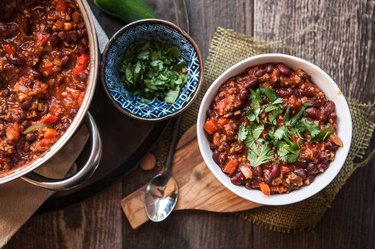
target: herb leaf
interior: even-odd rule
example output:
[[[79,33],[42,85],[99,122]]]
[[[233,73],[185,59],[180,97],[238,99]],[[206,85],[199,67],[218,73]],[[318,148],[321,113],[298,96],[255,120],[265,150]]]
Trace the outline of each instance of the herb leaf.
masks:
[[[248,134],[249,130],[244,126],[240,126],[240,128],[239,128],[237,136],[239,141],[244,141],[246,138]]]
[[[267,142],[263,142],[259,143],[254,143],[254,145],[248,149],[248,161],[249,159],[251,167],[256,167],[260,165],[270,161],[273,159],[274,155],[273,151],[269,148],[269,146]]]

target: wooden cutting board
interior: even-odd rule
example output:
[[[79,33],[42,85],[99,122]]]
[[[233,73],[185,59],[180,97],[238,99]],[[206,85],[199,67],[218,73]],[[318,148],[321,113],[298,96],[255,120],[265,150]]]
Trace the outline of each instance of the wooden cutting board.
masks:
[[[177,146],[172,169],[172,173],[177,181],[179,188],[179,197],[175,210],[181,210],[192,209],[216,212],[233,212],[246,210],[260,206],[260,204],[254,203],[237,196],[227,189],[218,181],[205,164],[198,147],[198,142],[196,136],[196,125],[187,130],[179,141]],[[148,218],[144,209],[144,197],[145,185],[126,197],[121,202],[122,208],[133,230],[146,222]]]

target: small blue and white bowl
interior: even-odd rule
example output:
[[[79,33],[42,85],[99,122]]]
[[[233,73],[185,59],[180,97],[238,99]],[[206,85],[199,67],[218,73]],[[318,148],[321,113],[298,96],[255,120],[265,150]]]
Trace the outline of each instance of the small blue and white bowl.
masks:
[[[164,20],[156,19],[145,19],[139,21],[133,22],[120,29],[109,41],[103,53],[101,64],[101,78],[104,88],[115,107],[125,114],[136,119],[150,121],[160,121],[174,116],[186,109],[197,95],[203,78],[203,63],[201,54],[198,47],[192,38],[185,32],[173,23]],[[132,95],[124,86],[120,81],[119,66],[122,64],[123,56],[129,45],[143,41],[156,41],[178,47],[181,52],[181,57],[177,59],[184,59],[187,63],[187,73],[188,79],[181,89],[177,100],[172,104],[168,104],[162,100],[155,98],[148,104],[143,103],[140,97]]]

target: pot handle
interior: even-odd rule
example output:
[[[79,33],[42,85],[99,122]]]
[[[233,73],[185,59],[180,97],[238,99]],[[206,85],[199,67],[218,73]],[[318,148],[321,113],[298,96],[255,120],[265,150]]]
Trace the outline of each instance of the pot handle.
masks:
[[[87,112],[85,120],[90,132],[90,136],[91,150],[90,155],[85,165],[77,172],[73,175],[62,179],[54,179],[46,177],[34,172],[31,172],[26,175],[22,177],[22,179],[32,184],[46,189],[55,191],[68,190],[78,186],[86,179],[92,176],[96,169],[99,164],[102,153],[102,142],[100,136],[99,131],[95,122],[91,114]]]

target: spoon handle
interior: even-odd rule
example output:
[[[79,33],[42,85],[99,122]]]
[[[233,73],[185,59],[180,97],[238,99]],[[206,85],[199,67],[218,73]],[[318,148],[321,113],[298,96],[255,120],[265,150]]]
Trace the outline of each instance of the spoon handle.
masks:
[[[165,170],[169,170],[171,168],[174,156],[175,149],[178,139],[178,134],[181,122],[182,116],[181,114],[178,114],[174,120],[171,143],[170,144],[169,148],[165,165]]]

